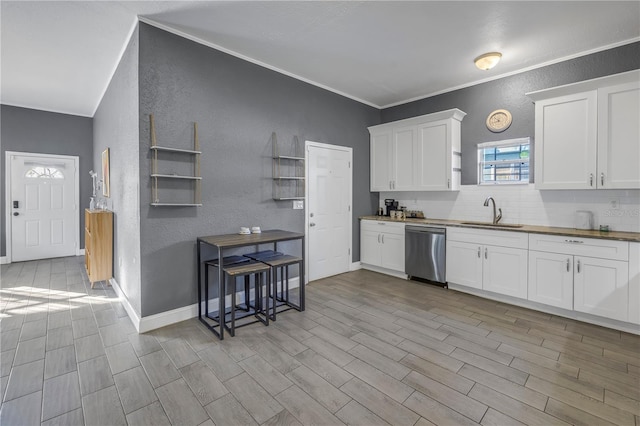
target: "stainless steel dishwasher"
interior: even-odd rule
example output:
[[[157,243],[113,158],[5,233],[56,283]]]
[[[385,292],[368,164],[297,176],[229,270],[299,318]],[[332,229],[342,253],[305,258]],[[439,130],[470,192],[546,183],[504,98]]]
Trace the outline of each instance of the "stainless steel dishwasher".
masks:
[[[425,280],[438,285],[446,286],[446,228],[437,226],[425,226],[407,225],[405,228],[405,273],[412,279],[416,278]]]

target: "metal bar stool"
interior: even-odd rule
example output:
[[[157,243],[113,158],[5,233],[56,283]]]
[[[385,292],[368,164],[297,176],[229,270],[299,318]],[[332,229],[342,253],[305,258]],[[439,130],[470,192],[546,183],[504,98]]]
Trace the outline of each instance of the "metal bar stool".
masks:
[[[302,269],[303,259],[295,256],[281,254],[275,256],[263,258],[259,260],[271,268],[272,273],[273,293],[272,297],[273,301],[273,312],[270,316],[272,320],[276,321],[276,315],[277,307],[282,306],[288,307],[279,311],[282,312],[291,309],[295,309],[299,311],[304,311],[305,307],[305,288],[302,276],[300,277],[299,294],[299,303],[295,304],[290,298],[289,279],[289,266],[298,264],[300,272]],[[280,284],[278,280],[278,271],[280,276]],[[267,313],[269,310],[269,306],[267,306]],[[281,291],[278,290],[279,284]]]
[[[259,251],[251,253],[244,254],[243,256],[253,260],[261,261],[263,259],[283,255],[283,253],[277,251],[271,250],[262,250],[264,251]]]
[[[205,303],[205,316],[209,319],[218,322],[219,326],[221,323],[221,316],[224,318],[224,313],[221,315],[219,311],[217,316],[211,316],[209,310],[209,268],[219,268],[219,259],[216,258],[205,262],[204,279],[205,283],[204,287]],[[242,256],[229,256],[223,258],[223,267],[241,263],[245,263],[251,260]],[[225,295],[223,283],[218,283],[218,298],[225,297]],[[248,281],[245,285],[245,300],[248,308]],[[222,328],[221,326],[220,333],[220,338],[223,339]],[[219,306],[223,306],[220,303]]]
[[[239,327],[257,322],[259,321],[268,326],[269,320],[268,310],[269,306],[268,300],[271,290],[270,267],[261,262],[253,261],[249,261],[230,265],[223,268],[225,279],[225,285],[223,294],[226,294],[226,286],[230,286],[231,300],[230,318],[227,320],[226,313],[221,313],[223,327],[228,330],[231,336],[235,336],[236,320],[236,279],[240,277],[245,277],[245,285],[249,280],[249,276],[254,275],[254,280],[255,296],[253,310],[252,312],[248,303],[247,305],[247,313],[240,318],[244,318],[253,315],[257,320],[244,323],[238,326]],[[263,303],[263,292],[262,288],[264,275],[265,279],[266,290]],[[249,292],[245,289],[245,299]],[[226,324],[230,323],[230,327]],[[262,319],[261,315],[265,316]]]

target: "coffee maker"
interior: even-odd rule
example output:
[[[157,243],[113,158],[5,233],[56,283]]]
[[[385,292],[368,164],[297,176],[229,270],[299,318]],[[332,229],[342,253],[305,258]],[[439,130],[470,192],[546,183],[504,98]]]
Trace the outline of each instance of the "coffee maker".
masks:
[[[397,201],[393,199],[385,199],[386,212],[385,216],[391,216],[391,212],[395,210],[398,210],[398,201]]]

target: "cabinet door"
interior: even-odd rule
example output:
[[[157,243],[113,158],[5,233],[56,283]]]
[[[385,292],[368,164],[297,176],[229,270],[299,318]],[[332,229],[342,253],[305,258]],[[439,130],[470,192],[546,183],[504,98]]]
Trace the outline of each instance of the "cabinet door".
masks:
[[[386,131],[382,131],[371,134],[370,145],[370,191],[391,191],[391,173],[392,137],[391,128]]]
[[[411,190],[415,189],[415,180],[416,176],[415,169],[415,161],[416,153],[415,151],[416,127],[414,126],[394,129],[393,138],[393,152],[392,157],[393,161],[392,172],[392,190]]]
[[[497,293],[520,298],[527,299],[527,276],[528,254],[528,250],[494,246],[485,246],[483,253],[483,289]]]
[[[450,131],[449,124],[445,121],[439,121],[418,126],[417,131],[417,153],[416,157],[417,165],[416,170],[418,175],[416,183],[419,190],[449,190],[451,186],[451,159],[452,155]]]
[[[574,261],[574,310],[601,316],[626,322],[628,318],[628,283],[629,275],[627,262],[585,257],[575,256]]]
[[[379,266],[381,257],[380,252],[381,233],[370,230],[364,229],[361,226],[361,244],[360,248],[361,256],[361,262],[364,263]]]
[[[405,240],[404,235],[391,234],[387,233],[381,233],[381,265],[382,267],[398,271],[404,273],[405,265]]]
[[[537,302],[570,310],[573,309],[573,256],[564,254],[533,251],[529,251],[528,286],[528,300]]]
[[[481,255],[482,251],[482,247],[476,244],[454,241],[447,241],[446,261],[447,281],[452,283],[480,289],[482,289],[482,270],[483,264]]]
[[[599,89],[598,96],[598,187],[605,188],[640,188],[640,168],[637,161],[640,157],[640,127],[638,123],[640,115],[640,81],[632,83]]]
[[[628,321],[636,324],[640,324],[640,243],[634,242],[629,243],[629,314]]]
[[[535,183],[536,189],[588,189],[596,187],[597,99],[596,90],[583,93],[539,101],[535,104]]]

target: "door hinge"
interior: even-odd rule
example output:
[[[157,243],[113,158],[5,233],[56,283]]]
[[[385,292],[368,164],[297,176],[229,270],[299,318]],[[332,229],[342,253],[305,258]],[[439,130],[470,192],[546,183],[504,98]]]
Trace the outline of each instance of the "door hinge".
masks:
[[[348,209],[349,213],[351,211],[351,207],[349,204]]]
[[[348,255],[351,255],[351,250],[349,247],[348,251]]]
[[[351,168],[351,161],[348,162],[348,167]]]

